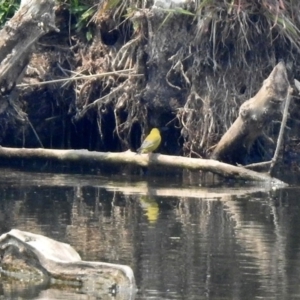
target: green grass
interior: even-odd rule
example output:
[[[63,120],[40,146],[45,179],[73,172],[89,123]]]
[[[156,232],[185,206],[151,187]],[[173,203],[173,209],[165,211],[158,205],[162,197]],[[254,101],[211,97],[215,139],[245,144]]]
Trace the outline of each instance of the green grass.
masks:
[[[10,19],[14,14],[17,9],[18,9],[20,4],[20,0],[0,0],[0,28],[4,25],[6,21]]]
[[[90,21],[96,11],[97,7],[96,5],[92,6],[91,1],[77,0],[58,0],[57,3],[59,5],[65,5],[74,19],[75,20],[74,29],[77,31],[86,30],[86,36],[89,41],[92,37],[91,30],[87,29]],[[0,0],[0,28],[13,16],[20,5],[20,0]]]

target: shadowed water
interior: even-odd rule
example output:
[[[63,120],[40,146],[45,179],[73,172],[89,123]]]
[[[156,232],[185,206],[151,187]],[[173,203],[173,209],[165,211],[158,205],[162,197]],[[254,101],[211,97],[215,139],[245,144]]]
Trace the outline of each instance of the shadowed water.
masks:
[[[95,260],[129,265],[133,269],[139,290],[134,299],[300,299],[300,217],[300,189],[295,187],[275,190],[267,186],[221,187],[201,187],[166,178],[124,178],[92,176],[20,172],[1,168],[0,183],[0,234],[4,233],[14,228],[41,234],[72,245],[80,254],[83,260]],[[29,286],[25,283],[14,284],[2,277],[0,288],[0,299],[98,299],[91,296],[59,289],[52,286]],[[107,294],[107,299],[119,299]]]

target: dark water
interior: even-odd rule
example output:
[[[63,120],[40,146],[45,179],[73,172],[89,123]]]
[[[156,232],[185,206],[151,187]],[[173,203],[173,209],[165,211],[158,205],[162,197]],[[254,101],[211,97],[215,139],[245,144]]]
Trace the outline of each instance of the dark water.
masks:
[[[300,299],[300,189],[295,187],[275,190],[264,186],[222,187],[224,188],[202,187],[198,185],[181,184],[179,180],[163,178],[150,178],[146,181],[136,178],[127,178],[37,173],[27,173],[1,168],[0,183],[0,234],[15,228],[40,234],[71,244],[80,254],[84,260],[97,260],[130,265],[134,271],[139,291],[134,299]],[[21,284],[17,286],[1,280],[0,287],[0,299],[52,299],[47,297],[47,287],[30,287]],[[69,297],[67,291],[57,290],[55,299],[95,299],[83,294]]]

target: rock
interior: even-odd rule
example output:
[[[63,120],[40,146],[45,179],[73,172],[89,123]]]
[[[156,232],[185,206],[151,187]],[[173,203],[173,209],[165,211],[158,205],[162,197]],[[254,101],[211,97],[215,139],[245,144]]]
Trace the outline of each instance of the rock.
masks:
[[[57,289],[61,286],[64,290],[68,287],[77,293],[82,293],[92,295],[113,294],[124,293],[134,295],[136,288],[134,275],[132,270],[129,266],[99,262],[82,261],[79,255],[74,248],[67,244],[59,242],[41,235],[31,233],[15,229],[0,236],[0,251],[1,273],[9,277],[36,285],[47,284]],[[127,295],[126,299],[131,299]]]

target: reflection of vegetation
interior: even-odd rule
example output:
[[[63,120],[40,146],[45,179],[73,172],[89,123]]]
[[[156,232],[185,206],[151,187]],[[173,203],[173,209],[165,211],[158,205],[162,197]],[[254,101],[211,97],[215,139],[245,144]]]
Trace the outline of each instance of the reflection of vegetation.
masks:
[[[15,173],[15,180],[9,180],[19,184],[14,187],[0,186],[0,199],[1,207],[0,222],[2,232],[14,227],[43,234],[72,244],[84,259],[99,260],[129,264],[135,271],[140,286],[159,290],[170,284],[179,288],[174,291],[192,295],[195,284],[202,290],[211,291],[218,280],[217,276],[222,277],[223,285],[214,293],[226,295],[230,292],[221,289],[234,290],[239,295],[236,299],[247,299],[246,290],[254,282],[253,294],[259,294],[261,285],[265,286],[271,282],[269,292],[274,294],[276,280],[280,279],[279,289],[283,290],[287,277],[286,266],[296,279],[299,273],[294,266],[288,266],[288,253],[299,246],[300,236],[296,234],[299,227],[297,204],[299,193],[289,197],[289,203],[283,203],[279,192],[266,193],[264,187],[253,189],[258,193],[247,194],[246,189],[218,190],[199,188],[192,191],[171,187],[149,188],[149,184],[122,182],[104,180],[99,177],[59,176],[54,177],[47,175],[47,186],[28,186],[27,174]],[[245,270],[251,268],[251,279],[245,280]],[[42,185],[41,176],[36,179],[35,184]],[[155,223],[155,228],[149,228],[149,222]],[[234,198],[230,193],[238,195]],[[294,258],[299,258],[295,252]]]
[[[144,210],[148,220],[151,223],[156,223],[157,220],[159,215],[159,207],[156,201],[148,196],[141,196],[140,198],[140,202],[143,209]]]

